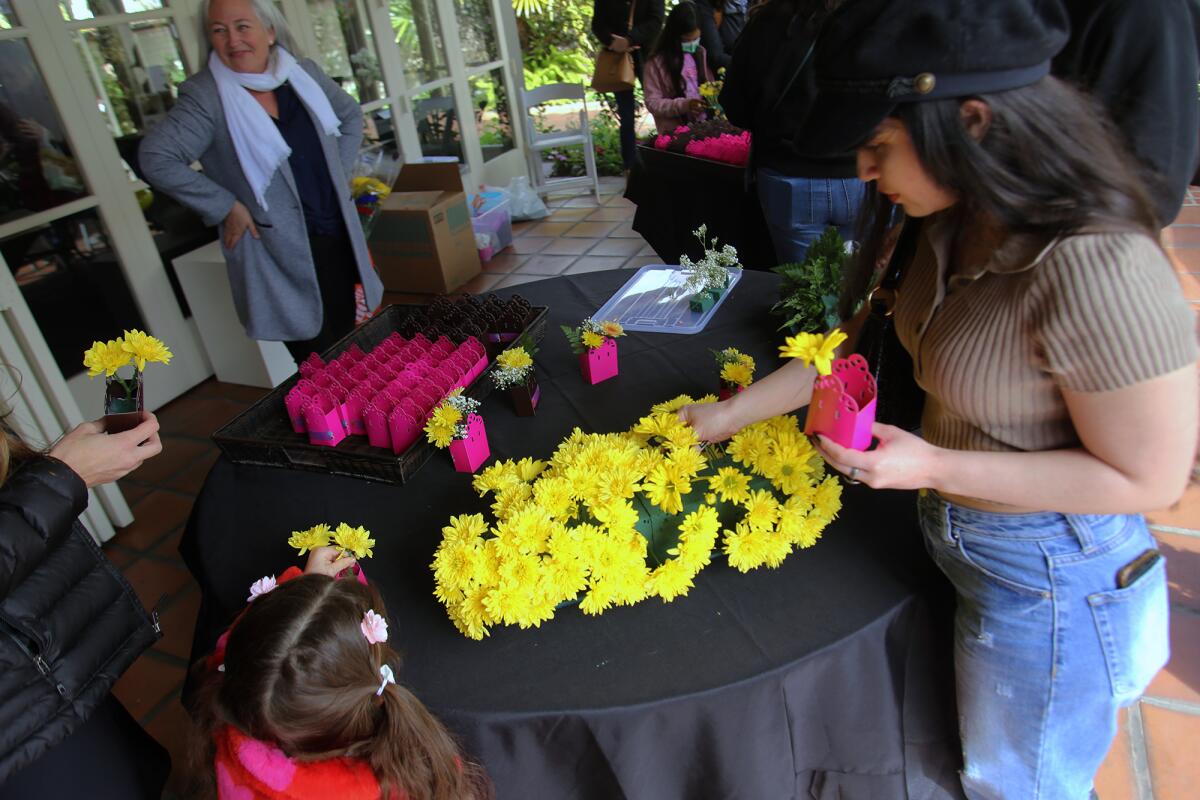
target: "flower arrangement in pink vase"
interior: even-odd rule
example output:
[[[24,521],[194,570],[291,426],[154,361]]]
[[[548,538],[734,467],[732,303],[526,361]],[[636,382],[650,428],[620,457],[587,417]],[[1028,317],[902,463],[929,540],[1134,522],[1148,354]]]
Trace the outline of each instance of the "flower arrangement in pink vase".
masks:
[[[805,434],[820,434],[845,447],[862,451],[870,447],[877,399],[877,387],[864,358],[856,353],[846,358],[836,358],[836,348],[847,338],[843,332],[835,328],[828,335],[804,333],[788,338],[780,349],[781,356],[800,358],[804,363],[814,365],[818,372],[805,424]]]
[[[752,383],[755,366],[755,360],[750,356],[742,353],[735,348],[730,347],[722,350],[712,350],[719,370],[719,387],[718,400],[725,400],[742,391]]]
[[[486,433],[482,418],[477,413],[480,405],[479,401],[463,394],[461,389],[454,389],[431,412],[424,428],[428,441],[440,448],[449,448],[456,471],[473,473],[486,461],[490,454]]]
[[[582,375],[592,385],[616,376],[619,370],[618,365],[616,337],[624,336],[623,327],[616,321],[596,321],[589,317],[583,320],[580,326],[575,328],[564,325],[560,326],[570,345],[573,352],[578,356]]]
[[[540,397],[540,388],[536,380],[533,356],[538,350],[527,337],[523,337],[518,343],[504,350],[496,359],[496,366],[491,375],[491,380],[497,389],[508,389],[517,416],[534,416]]]

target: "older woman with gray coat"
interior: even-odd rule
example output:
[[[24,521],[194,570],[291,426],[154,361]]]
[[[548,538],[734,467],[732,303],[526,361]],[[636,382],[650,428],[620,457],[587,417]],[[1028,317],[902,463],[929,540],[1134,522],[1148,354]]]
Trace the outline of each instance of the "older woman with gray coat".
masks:
[[[362,283],[369,308],[382,298],[382,285],[372,266],[349,189],[349,177],[361,143],[363,123],[358,104],[309,60],[297,61],[285,21],[270,0],[203,0],[199,19],[209,54],[207,67],[180,84],[178,102],[164,120],[148,133],[139,150],[140,166],[151,184],[196,211],[209,225],[218,225],[236,309],[249,337],[285,342],[296,361],[324,349],[355,327],[355,283]],[[189,168],[199,160],[203,173]]]

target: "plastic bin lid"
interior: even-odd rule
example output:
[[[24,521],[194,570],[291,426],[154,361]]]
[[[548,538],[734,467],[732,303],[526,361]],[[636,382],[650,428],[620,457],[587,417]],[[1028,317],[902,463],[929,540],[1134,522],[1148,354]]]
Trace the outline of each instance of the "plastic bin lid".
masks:
[[[478,193],[468,194],[467,202],[473,216],[481,216],[489,212],[499,208],[504,208],[508,206],[508,199],[504,192],[482,192]],[[480,197],[484,200],[482,204],[477,210],[474,205],[476,197]]]
[[[702,331],[741,278],[741,270],[727,270],[730,277],[726,290],[707,311],[697,312],[689,308],[691,295],[683,290],[684,274],[679,266],[665,265],[646,265],[641,268],[603,305],[592,315],[595,320],[613,320],[619,322],[625,329],[633,331],[684,334],[693,334]]]

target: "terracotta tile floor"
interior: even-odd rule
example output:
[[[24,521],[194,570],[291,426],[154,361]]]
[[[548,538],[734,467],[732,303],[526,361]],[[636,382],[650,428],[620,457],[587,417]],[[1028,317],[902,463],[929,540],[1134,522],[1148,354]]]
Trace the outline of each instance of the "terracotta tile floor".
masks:
[[[212,431],[263,395],[266,390],[208,381],[158,411],[163,427],[164,453],[120,483],[137,519],[104,547],[107,554],[124,572],[147,605],[159,604],[165,636],[138,660],[115,688],[116,696],[171,753],[177,767],[183,763],[191,724],[179,701],[200,594],[183,565],[176,548],[189,510],[218,451],[209,438]],[[1200,740],[1200,485],[1194,485],[1180,505],[1149,517],[1169,565],[1172,613],[1172,659],[1140,701],[1122,714],[1121,732],[1097,778],[1097,791],[1104,800],[1180,800],[1196,796],[1200,765],[1194,755]],[[620,196],[620,181],[604,180],[601,205],[590,195],[551,199],[549,220],[514,225],[515,247],[493,258],[463,290],[477,293],[552,276],[620,266],[631,269],[660,261],[629,226],[634,208]],[[1184,210],[1163,237],[1195,308],[1200,312],[1200,294],[1191,290],[1200,278],[1200,187],[1194,187]],[[410,302],[426,296],[390,294],[384,302]],[[181,797],[177,770],[167,793]]]

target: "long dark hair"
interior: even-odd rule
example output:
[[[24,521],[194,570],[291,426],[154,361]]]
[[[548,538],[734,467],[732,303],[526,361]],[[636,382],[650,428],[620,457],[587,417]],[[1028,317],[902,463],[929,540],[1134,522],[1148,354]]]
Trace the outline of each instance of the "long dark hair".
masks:
[[[685,91],[682,77],[683,55],[680,37],[699,28],[699,15],[695,4],[689,0],[683,0],[671,10],[666,19],[663,28],[656,41],[651,58],[661,57],[665,68],[672,81],[674,96],[682,97]],[[700,74],[699,79],[704,81],[704,75]]]
[[[1027,87],[977,96],[991,108],[992,122],[980,140],[973,139],[960,117],[961,98],[901,104],[892,115],[906,125],[919,158],[933,179],[958,194],[956,213],[961,221],[987,220],[1009,234],[1030,234],[1048,239],[1090,227],[1136,229],[1157,238],[1158,222],[1136,164],[1126,150],[1104,110],[1087,96],[1066,83],[1049,76]],[[870,184],[860,215],[858,240],[863,244],[844,282],[840,311],[847,319],[865,296],[884,253],[888,229],[899,211]]]
[[[223,725],[231,725],[250,737],[275,744],[289,757],[309,761],[348,756],[368,763],[378,779],[385,798],[393,791],[412,800],[485,800],[492,790],[481,768],[468,762],[442,724],[402,684],[389,684],[379,697],[380,666],[386,663],[399,675],[400,656],[385,643],[369,644],[359,626],[368,608],[382,614],[385,606],[375,589],[353,580],[337,580],[321,575],[304,575],[256,598],[230,633],[225,654],[225,673],[210,673],[198,693],[194,711],[203,740],[197,745],[196,773],[207,776],[204,789],[213,794],[214,736]]]

